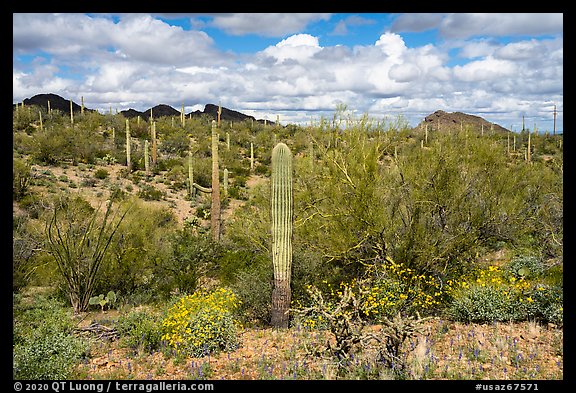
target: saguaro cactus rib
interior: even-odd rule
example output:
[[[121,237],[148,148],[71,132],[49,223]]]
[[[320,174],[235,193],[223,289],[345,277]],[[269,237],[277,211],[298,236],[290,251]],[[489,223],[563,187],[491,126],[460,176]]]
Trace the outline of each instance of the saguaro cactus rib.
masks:
[[[288,146],[283,143],[279,143],[273,148],[272,157],[271,193],[272,235],[272,257],[274,269],[274,287],[272,295],[272,307],[271,324],[276,327],[288,327],[289,316],[288,314],[291,298],[290,282],[291,278],[292,249],[293,215],[292,170],[292,155]]]

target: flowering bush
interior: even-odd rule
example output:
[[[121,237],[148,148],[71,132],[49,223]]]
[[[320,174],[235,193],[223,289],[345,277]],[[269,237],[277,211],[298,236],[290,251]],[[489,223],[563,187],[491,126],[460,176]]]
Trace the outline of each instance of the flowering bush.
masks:
[[[459,280],[448,280],[445,291],[453,298],[448,307],[448,314],[455,320],[471,322],[520,321],[531,319],[537,319],[548,322],[562,323],[563,302],[561,289],[549,286],[535,280],[527,280],[524,275],[515,275],[516,269],[503,269],[497,266],[488,266],[488,268],[475,271]]]
[[[240,326],[233,316],[234,310],[239,306],[240,302],[232,291],[221,288],[210,292],[198,291],[190,295],[184,295],[169,309],[162,323],[163,334],[162,339],[179,354],[183,354],[196,357],[200,357],[220,350],[229,351],[236,349],[239,343],[237,332]]]
[[[369,320],[376,321],[384,317],[390,317],[400,312],[408,315],[421,314],[429,314],[445,309],[450,318],[459,321],[478,322],[539,320],[559,324],[563,323],[562,288],[545,284],[534,275],[532,280],[528,274],[518,274],[518,266],[507,267],[491,266],[475,270],[458,278],[443,281],[433,275],[419,274],[401,264],[390,260],[372,273],[374,278],[360,282],[353,280],[349,283],[342,282],[337,289],[324,281],[325,307],[335,307],[335,301],[347,287],[354,288],[359,294],[360,309],[363,317]],[[303,325],[310,328],[326,328],[325,324],[320,315],[309,313],[306,319],[302,321]],[[295,307],[303,307],[297,303]]]

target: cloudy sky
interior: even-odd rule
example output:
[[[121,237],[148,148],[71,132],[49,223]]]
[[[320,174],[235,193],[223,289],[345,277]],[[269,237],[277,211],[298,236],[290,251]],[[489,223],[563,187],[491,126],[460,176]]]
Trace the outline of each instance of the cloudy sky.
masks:
[[[204,108],[206,103],[213,103],[260,118],[275,120],[279,114],[281,123],[302,123],[332,115],[338,105],[343,104],[360,116],[366,114],[376,119],[404,117],[413,126],[435,110],[459,111],[480,116],[507,128],[520,129],[523,114],[528,128],[552,130],[554,104],[558,109],[557,130],[563,130],[563,15],[530,13],[448,14],[372,14],[289,13],[273,14],[36,14],[14,13],[13,18],[13,103],[40,93],[54,93],[79,103],[82,96],[88,108],[106,111],[110,108],[145,110],[158,104],[168,104],[179,110],[184,103],[186,112]]]

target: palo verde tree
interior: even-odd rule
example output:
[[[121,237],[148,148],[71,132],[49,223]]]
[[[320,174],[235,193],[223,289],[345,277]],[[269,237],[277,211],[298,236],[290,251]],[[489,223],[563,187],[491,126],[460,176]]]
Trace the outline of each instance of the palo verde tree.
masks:
[[[56,262],[59,272],[65,280],[69,297],[75,314],[87,310],[89,306],[89,301],[93,294],[97,275],[105,255],[120,224],[130,208],[126,208],[122,213],[119,208],[113,213],[111,200],[107,202],[103,218],[100,213],[100,208],[95,209],[78,196],[77,198],[67,198],[57,201],[46,223],[47,249]]]

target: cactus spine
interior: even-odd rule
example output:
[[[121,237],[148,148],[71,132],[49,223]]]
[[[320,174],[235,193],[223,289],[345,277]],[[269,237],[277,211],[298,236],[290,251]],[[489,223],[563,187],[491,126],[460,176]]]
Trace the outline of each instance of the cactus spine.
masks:
[[[219,240],[220,232],[220,188],[219,177],[218,154],[218,139],[219,141],[218,131],[216,127],[216,122],[212,120],[212,192],[211,215],[211,224],[212,238],[215,242]]]
[[[271,325],[275,327],[288,327],[289,317],[288,313],[291,300],[291,291],[290,287],[292,254],[293,199],[292,192],[292,155],[288,146],[283,143],[279,143],[273,148],[271,161],[272,169],[271,180],[272,256],[274,271],[274,287],[272,295]]]
[[[131,151],[130,138],[130,134],[129,119],[126,119],[126,153],[127,165],[129,172],[131,169]]]

